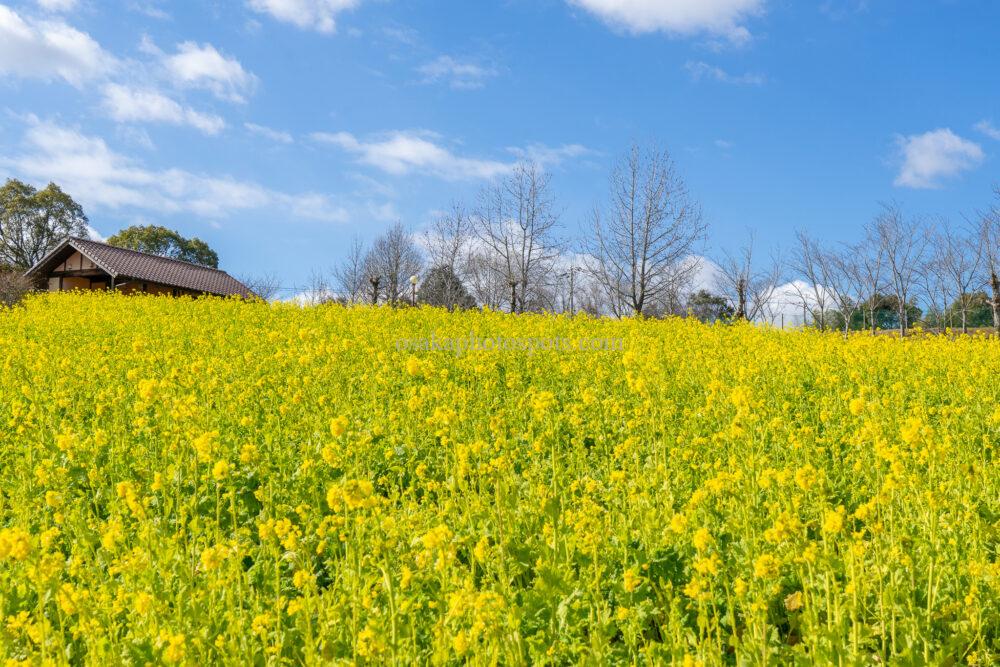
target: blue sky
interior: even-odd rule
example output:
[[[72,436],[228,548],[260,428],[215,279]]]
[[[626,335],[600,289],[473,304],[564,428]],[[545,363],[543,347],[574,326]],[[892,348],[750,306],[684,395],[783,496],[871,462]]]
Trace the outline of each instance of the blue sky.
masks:
[[[303,284],[312,269],[328,269],[355,235],[368,240],[398,220],[417,231],[454,200],[473,203],[478,190],[521,158],[534,158],[551,171],[565,236],[574,237],[604,193],[610,164],[633,140],[658,142],[670,150],[711,228],[710,256],[733,246],[752,227],[761,246],[788,245],[796,227],[830,240],[851,240],[884,200],[897,200],[909,213],[959,219],[990,203],[1000,149],[1000,89],[997,78],[1000,4],[986,0],[480,0],[256,0],[161,2],[153,0],[0,0],[0,178],[15,176],[40,185],[54,179],[83,204],[96,231],[106,236],[133,222],[162,224],[205,239],[220,252],[223,267],[236,274],[274,272],[288,288]]]

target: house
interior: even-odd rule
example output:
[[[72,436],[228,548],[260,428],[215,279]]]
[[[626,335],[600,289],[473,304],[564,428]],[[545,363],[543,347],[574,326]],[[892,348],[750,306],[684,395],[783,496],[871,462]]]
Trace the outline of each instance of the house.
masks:
[[[71,237],[64,240],[26,272],[26,276],[46,285],[48,291],[112,289],[123,293],[169,294],[175,296],[186,295],[253,296],[252,292],[242,283],[223,271],[178,260],[162,257],[86,239]]]

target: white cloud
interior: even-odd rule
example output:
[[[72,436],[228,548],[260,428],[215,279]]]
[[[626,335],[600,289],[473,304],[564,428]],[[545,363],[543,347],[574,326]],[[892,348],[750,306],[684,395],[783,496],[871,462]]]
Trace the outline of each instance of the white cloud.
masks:
[[[366,143],[347,132],[331,133],[320,132],[310,135],[314,141],[334,146],[357,156],[360,162],[394,175],[403,175],[415,172],[428,174],[451,180],[490,178],[506,173],[511,169],[511,165],[500,161],[461,157],[435,142],[438,137],[433,133],[417,131],[392,131]]]
[[[420,42],[419,32],[412,27],[401,25],[384,26],[381,31],[383,35],[391,40],[407,46],[417,46]]]
[[[896,138],[902,160],[901,170],[895,181],[895,186],[923,189],[929,189],[939,187],[942,180],[976,168],[985,158],[984,152],[978,144],[960,137],[947,128],[943,128],[922,134]]]
[[[484,66],[468,61],[461,61],[445,54],[436,59],[423,65],[417,70],[423,75],[425,83],[447,82],[453,89],[475,89],[483,87],[486,80],[497,75],[497,69]]]
[[[723,37],[735,43],[746,42],[751,36],[744,23],[751,16],[763,10],[765,0],[566,0],[571,4],[585,9],[611,26],[637,34],[655,32],[663,32],[674,35],[688,36],[703,33]]]
[[[691,282],[689,288],[692,292],[705,291],[712,293],[716,292],[722,276],[722,270],[715,262],[706,257],[699,255],[692,255],[688,261],[697,264],[697,268],[691,278]]]
[[[246,122],[243,127],[251,133],[265,138],[278,143],[291,144],[294,140],[290,133],[283,131],[275,130],[271,128],[253,123]]]
[[[393,202],[381,202],[370,201],[365,206],[366,215],[380,222],[390,222],[399,220],[403,217]]]
[[[200,45],[194,42],[188,41],[178,45],[176,54],[164,57],[163,62],[171,79],[179,86],[209,90],[219,99],[241,103],[246,101],[246,95],[250,94],[256,86],[257,78],[252,74],[247,72],[237,60],[223,55],[211,44]],[[156,49],[144,40],[143,47],[147,49]]]
[[[1000,129],[996,128],[990,121],[984,120],[975,125],[975,129],[991,139],[1000,141]]]
[[[60,78],[79,88],[86,82],[105,75],[115,66],[115,59],[107,54],[93,38],[59,21],[42,21],[26,20],[5,5],[0,5],[0,75],[7,74],[22,77],[49,80]]]
[[[169,20],[172,16],[160,7],[161,0],[152,0],[146,1],[134,0],[127,5],[130,10],[144,15],[157,20]]]
[[[138,45],[138,50],[145,54],[159,58],[163,58],[164,54],[149,34],[143,34]]]
[[[811,312],[816,309],[815,289],[809,284],[799,279],[789,282],[776,285],[755,321],[761,324],[769,324],[776,327],[784,326],[788,328],[803,326],[803,301]],[[713,294],[721,294],[720,283],[726,282],[722,268],[714,261],[704,256],[692,255],[687,261],[697,263],[697,268],[692,277],[690,288],[691,293],[703,290]],[[827,303],[832,301],[832,295],[826,288],[819,286],[820,292],[826,294]]]
[[[524,148],[512,147],[507,149],[520,160],[533,162],[543,167],[550,167],[557,166],[567,161],[595,154],[593,150],[579,144],[568,144],[557,147],[551,147],[541,144],[531,144]]]
[[[78,3],[78,0],[37,0],[37,3],[41,9],[50,12],[67,12],[75,9]]]
[[[146,169],[139,162],[111,150],[103,139],[85,135],[74,129],[47,122],[33,120],[25,135],[26,152],[18,157],[0,158],[0,167],[14,172],[24,178],[42,182],[55,181],[88,208],[127,209],[153,211],[159,213],[188,213],[208,218],[223,218],[238,211],[266,209],[290,210],[298,217],[330,222],[344,222],[348,213],[324,195],[315,193],[291,194],[274,191],[256,183],[230,177],[199,174],[176,168],[157,170]]]
[[[116,130],[116,136],[124,143],[139,147],[145,150],[155,150],[155,145],[152,139],[144,128],[133,126],[135,125],[120,125]]]
[[[543,167],[555,167],[567,161],[595,154],[592,150],[579,144],[568,144],[552,148],[543,144],[531,144],[526,147],[509,147],[505,149],[517,159],[506,161],[461,157],[440,144],[440,136],[430,131],[387,131],[369,141],[362,141],[349,132],[328,133],[317,132],[310,135],[310,139],[319,143],[334,146],[357,156],[360,163],[372,166],[392,175],[424,174],[455,181],[462,180],[489,179],[509,173],[514,167],[516,161],[532,161]]]
[[[273,204],[290,208],[294,217],[325,222],[343,223],[348,221],[351,217],[346,208],[335,204],[329,196],[317,193],[307,193],[296,195],[289,195],[281,193],[270,193]]]
[[[323,33],[333,33],[336,28],[335,19],[338,13],[357,7],[362,0],[248,0],[248,5],[255,11],[268,14],[280,21],[291,24],[301,29],[311,29]]]
[[[137,89],[119,84],[107,84],[102,89],[103,107],[114,120],[121,122],[160,123],[175,125],[187,125],[195,128],[208,135],[218,134],[225,126],[225,121],[219,116],[196,111],[181,104],[152,88]]]
[[[836,21],[840,21],[849,17],[867,13],[870,9],[869,0],[826,0],[820,6],[820,12],[832,20]]]
[[[835,291],[822,285],[817,285],[797,279],[776,286],[757,321],[777,327],[783,326],[789,328],[807,326],[818,326],[819,297],[821,297],[825,305],[827,319],[831,316],[831,312],[837,309]],[[828,319],[827,326],[832,326]]]
[[[700,81],[705,79],[709,79],[724,83],[743,85],[752,85],[757,86],[762,85],[766,82],[766,78],[762,75],[753,73],[747,73],[740,75],[733,75],[719,67],[710,65],[704,62],[689,61],[685,64],[685,68],[694,81]]]

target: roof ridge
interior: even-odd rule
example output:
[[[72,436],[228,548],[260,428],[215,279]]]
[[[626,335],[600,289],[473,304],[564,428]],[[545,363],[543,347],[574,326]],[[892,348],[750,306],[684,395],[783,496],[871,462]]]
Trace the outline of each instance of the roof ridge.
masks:
[[[141,251],[131,248],[113,245],[108,243],[87,238],[70,236],[67,240],[72,241],[96,244],[117,250],[129,252],[143,256],[176,263],[186,265],[194,268],[217,272],[227,275],[231,275],[226,271],[221,269],[192,262]]]

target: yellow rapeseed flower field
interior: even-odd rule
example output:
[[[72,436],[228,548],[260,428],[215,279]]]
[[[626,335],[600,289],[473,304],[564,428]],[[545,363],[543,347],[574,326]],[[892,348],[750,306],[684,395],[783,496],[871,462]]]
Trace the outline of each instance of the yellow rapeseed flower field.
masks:
[[[0,651],[9,664],[607,664],[987,664],[1000,660],[1000,407],[1000,340],[853,336],[706,325],[687,320],[633,321],[417,309],[301,307],[233,301],[59,294],[36,297],[0,315]],[[516,339],[621,339],[619,349],[420,349],[413,341],[469,338]]]

